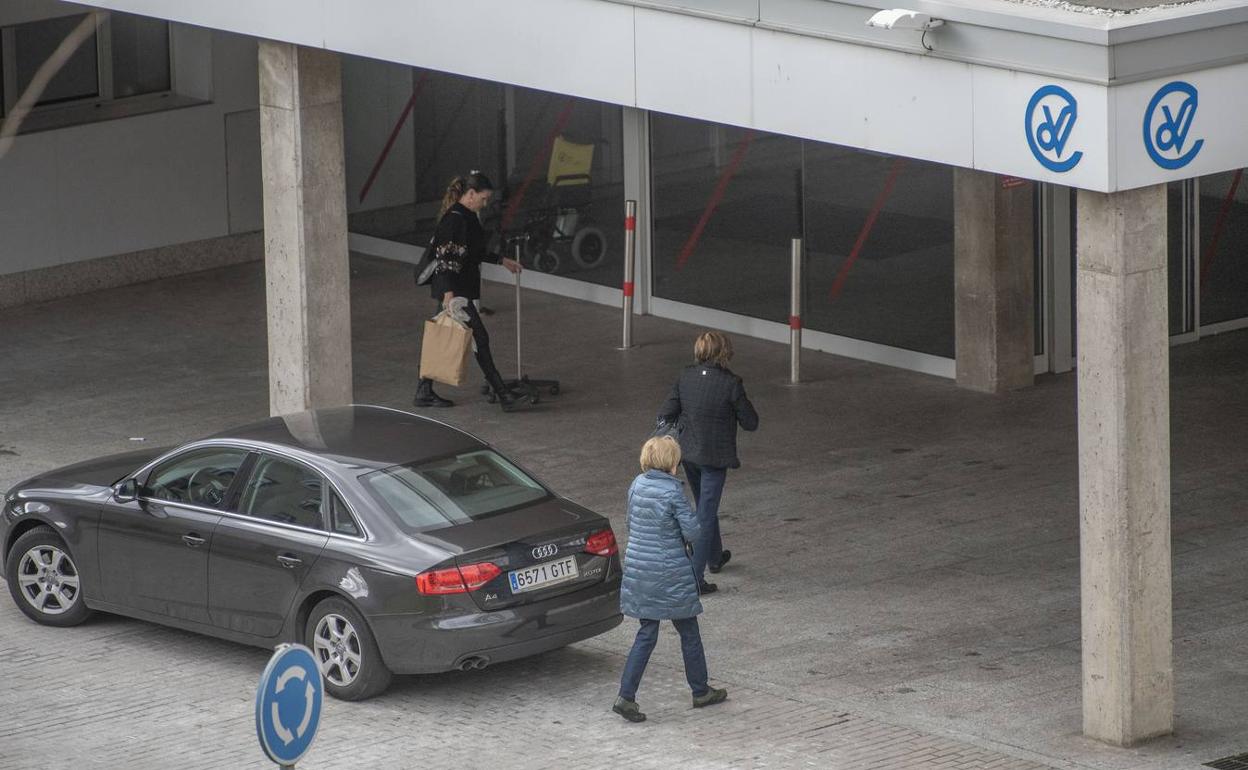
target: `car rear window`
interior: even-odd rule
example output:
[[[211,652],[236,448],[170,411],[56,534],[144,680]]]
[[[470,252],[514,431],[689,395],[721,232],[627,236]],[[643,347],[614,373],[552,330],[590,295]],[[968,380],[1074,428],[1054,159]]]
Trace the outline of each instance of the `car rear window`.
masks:
[[[360,476],[363,487],[396,521],[402,528],[410,532],[427,531],[469,522],[517,508],[548,497],[548,490],[493,450],[476,450],[434,460],[395,466]]]

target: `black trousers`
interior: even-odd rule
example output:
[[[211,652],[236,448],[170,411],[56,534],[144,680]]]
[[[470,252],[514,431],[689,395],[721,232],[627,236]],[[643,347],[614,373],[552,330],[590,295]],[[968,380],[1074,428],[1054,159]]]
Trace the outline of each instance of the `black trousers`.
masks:
[[[466,305],[465,310],[469,317],[468,325],[472,333],[476,348],[475,358],[489,385],[496,393],[505,390],[503,380],[493,360],[490,345],[489,336],[475,303],[470,300]],[[422,392],[432,390],[433,381],[422,377],[419,383],[419,387]]]

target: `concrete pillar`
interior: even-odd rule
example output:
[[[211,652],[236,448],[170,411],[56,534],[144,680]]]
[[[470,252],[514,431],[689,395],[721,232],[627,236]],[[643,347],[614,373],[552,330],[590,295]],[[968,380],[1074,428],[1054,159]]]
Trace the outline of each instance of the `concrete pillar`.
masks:
[[[349,283],[340,65],[337,54],[283,43],[259,41],[259,79],[271,414],[278,415],[311,408],[349,404],[352,400],[352,374]]]
[[[1166,247],[1166,186],[1157,186],[1110,194],[1078,192],[1077,234],[1077,338],[1078,434],[1080,477],[1083,722],[1085,735],[1123,747],[1173,730],[1173,704],[1170,513],[1170,443]]]
[[[956,378],[960,386],[985,392],[998,393],[1032,385],[1034,377],[1034,184],[973,169],[954,169],[955,332]]]

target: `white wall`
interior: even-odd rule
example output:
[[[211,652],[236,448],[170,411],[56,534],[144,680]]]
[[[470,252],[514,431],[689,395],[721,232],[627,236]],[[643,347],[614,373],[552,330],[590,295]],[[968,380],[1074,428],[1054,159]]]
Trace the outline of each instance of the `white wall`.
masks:
[[[211,69],[211,103],[18,136],[12,149],[0,164],[0,275],[230,234],[230,188],[245,198],[234,206],[238,232],[258,226],[259,168],[237,163],[235,180],[227,183],[226,114],[257,109],[256,43],[253,39],[183,26],[173,34],[175,47],[212,51],[211,59],[200,56],[196,66]],[[40,10],[34,0],[0,4],[0,25],[30,20]],[[203,90],[207,74],[182,71],[174,74]],[[63,13],[63,3],[43,3],[46,17]]]

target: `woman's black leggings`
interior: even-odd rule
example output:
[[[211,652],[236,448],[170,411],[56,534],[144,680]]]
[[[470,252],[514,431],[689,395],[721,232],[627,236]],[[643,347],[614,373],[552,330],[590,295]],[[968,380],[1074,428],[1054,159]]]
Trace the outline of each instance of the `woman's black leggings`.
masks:
[[[479,366],[492,390],[497,393],[505,390],[502,378],[493,360],[490,345],[489,336],[475,303],[469,300],[465,308],[469,318],[468,325],[472,332],[476,348],[475,357]],[[432,387],[432,380],[422,379],[419,386],[423,389]]]

